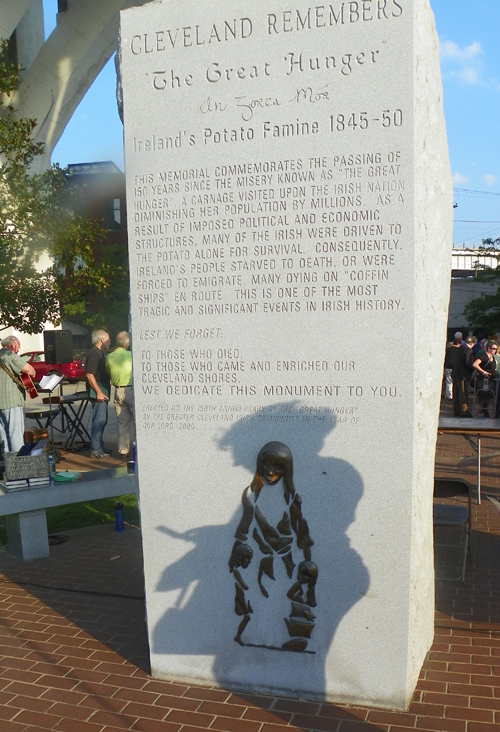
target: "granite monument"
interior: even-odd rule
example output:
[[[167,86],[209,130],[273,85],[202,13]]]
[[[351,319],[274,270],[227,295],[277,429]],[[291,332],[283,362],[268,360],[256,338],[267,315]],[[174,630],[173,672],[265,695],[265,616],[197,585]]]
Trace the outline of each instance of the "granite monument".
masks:
[[[433,467],[449,289],[452,204],[436,34],[428,0],[337,0],[321,6],[266,2],[168,0],[122,11],[120,35],[120,79],[123,97],[135,395],[148,631],[153,676],[190,682],[405,709],[433,635],[434,606],[432,530]]]

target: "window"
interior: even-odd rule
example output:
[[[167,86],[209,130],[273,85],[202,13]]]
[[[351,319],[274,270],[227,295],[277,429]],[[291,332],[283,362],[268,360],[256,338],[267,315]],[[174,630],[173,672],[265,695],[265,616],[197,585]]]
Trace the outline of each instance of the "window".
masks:
[[[121,228],[121,199],[116,198],[107,201],[106,208],[106,228],[109,230],[115,230]]]

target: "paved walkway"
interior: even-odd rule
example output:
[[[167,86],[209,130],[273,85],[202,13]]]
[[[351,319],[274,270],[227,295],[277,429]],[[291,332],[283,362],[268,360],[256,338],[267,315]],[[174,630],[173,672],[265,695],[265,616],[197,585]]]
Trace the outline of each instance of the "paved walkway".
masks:
[[[404,732],[410,729],[450,732],[497,732],[500,728],[500,513],[488,499],[473,509],[473,561],[469,564],[465,584],[436,582],[435,642],[426,660],[410,708],[405,713],[251,694],[237,694],[223,690],[153,680],[148,674],[148,653],[144,617],[140,530],[132,525],[119,534],[109,525],[69,532],[69,542],[51,547],[50,558],[23,564],[4,552],[0,552],[0,732],[20,732],[49,729],[64,732],[114,732],[125,729],[147,732],[194,732],[209,729],[224,732],[288,732],[292,730],[327,732]],[[438,437],[437,474],[455,473],[474,480],[475,466],[472,449],[462,437]],[[486,458],[483,485],[486,494],[500,491],[500,456]],[[484,441],[484,450],[500,451],[500,441]]]

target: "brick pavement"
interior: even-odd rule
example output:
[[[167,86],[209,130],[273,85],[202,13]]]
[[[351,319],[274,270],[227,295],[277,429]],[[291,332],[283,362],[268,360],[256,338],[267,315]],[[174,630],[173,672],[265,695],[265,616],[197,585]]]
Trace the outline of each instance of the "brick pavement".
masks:
[[[500,513],[488,499],[473,510],[473,561],[469,563],[465,584],[436,582],[435,642],[424,664],[409,711],[403,713],[372,708],[233,692],[155,680],[148,675],[148,656],[144,614],[140,530],[130,525],[120,534],[107,525],[69,532],[69,542],[51,547],[51,557],[23,564],[4,552],[0,552],[0,732],[32,732],[36,730],[57,730],[63,732],[116,732],[127,729],[145,732],[198,732],[209,729],[224,732],[288,732],[292,730],[327,732],[404,732],[411,729],[441,732],[497,732],[500,726]],[[443,436],[439,437],[435,472],[474,478],[473,451],[463,438]],[[485,493],[499,491],[500,455],[486,460],[483,485]],[[493,441],[485,449],[500,450],[500,443]]]

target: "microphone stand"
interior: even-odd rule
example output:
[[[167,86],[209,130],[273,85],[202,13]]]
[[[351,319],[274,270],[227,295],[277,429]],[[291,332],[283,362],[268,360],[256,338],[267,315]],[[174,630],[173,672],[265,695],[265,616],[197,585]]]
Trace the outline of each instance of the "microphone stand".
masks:
[[[63,377],[62,375],[59,375],[57,382],[50,388],[41,388],[45,391],[48,391],[49,397],[49,417],[50,433],[50,437],[51,453],[55,460],[56,456],[53,454],[56,450],[54,443],[53,430],[53,423],[52,406],[51,395],[53,390],[62,383]],[[59,454],[60,459],[60,454],[58,450],[57,451]]]

